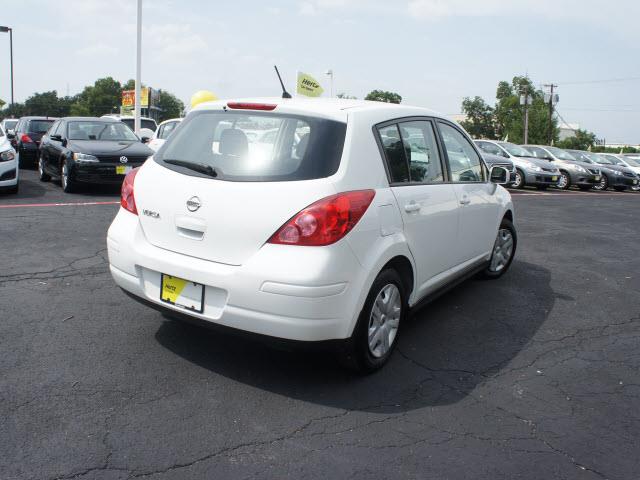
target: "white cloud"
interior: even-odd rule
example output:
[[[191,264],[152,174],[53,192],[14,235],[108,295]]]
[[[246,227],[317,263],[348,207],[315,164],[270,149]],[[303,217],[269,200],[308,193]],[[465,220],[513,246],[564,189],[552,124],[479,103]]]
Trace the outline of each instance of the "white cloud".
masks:
[[[76,51],[76,54],[82,56],[96,56],[113,55],[119,51],[116,47],[102,43],[97,43],[99,44],[88,45]]]
[[[319,12],[318,11],[316,7],[313,3],[309,2],[303,2],[300,6],[299,11],[301,15],[309,16],[313,16],[317,14]]]

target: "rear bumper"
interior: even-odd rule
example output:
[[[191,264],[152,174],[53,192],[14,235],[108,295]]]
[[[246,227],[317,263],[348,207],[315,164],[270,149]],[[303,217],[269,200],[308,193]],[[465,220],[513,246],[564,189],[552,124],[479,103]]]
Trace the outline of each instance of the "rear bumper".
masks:
[[[265,245],[242,266],[232,266],[204,260],[158,248],[147,241],[139,225],[138,217],[121,209],[109,230],[107,242],[111,274],[119,287],[162,310],[170,311],[204,321],[262,335],[290,340],[315,341],[342,339],[349,337],[359,311],[358,301],[366,280],[365,272],[346,242],[339,242],[328,247],[314,248]],[[199,313],[183,309],[160,300],[161,272],[205,285],[203,312]]]

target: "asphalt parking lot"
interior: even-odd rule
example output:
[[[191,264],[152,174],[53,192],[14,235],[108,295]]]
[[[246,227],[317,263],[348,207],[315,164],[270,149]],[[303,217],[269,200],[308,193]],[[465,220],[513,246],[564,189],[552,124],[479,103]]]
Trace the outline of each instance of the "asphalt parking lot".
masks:
[[[107,269],[105,235],[120,200],[116,190],[64,195],[57,184],[40,184],[34,171],[24,171],[18,196],[0,195],[0,312],[0,478],[7,479],[357,478],[503,479],[631,479],[640,477],[640,194],[541,192],[514,193],[520,245],[511,272],[496,282],[469,280],[415,314],[405,326],[395,356],[384,370],[367,377],[353,376],[321,352],[289,351],[173,321],[132,301],[116,288]]]

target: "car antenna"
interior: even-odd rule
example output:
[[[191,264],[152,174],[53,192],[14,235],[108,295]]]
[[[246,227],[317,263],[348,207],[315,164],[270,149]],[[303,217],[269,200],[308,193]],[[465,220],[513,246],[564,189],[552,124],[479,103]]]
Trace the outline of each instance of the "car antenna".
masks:
[[[292,95],[287,92],[283,82],[280,74],[276,65],[274,65],[274,67],[282,88],[282,98],[293,98],[290,96]]]

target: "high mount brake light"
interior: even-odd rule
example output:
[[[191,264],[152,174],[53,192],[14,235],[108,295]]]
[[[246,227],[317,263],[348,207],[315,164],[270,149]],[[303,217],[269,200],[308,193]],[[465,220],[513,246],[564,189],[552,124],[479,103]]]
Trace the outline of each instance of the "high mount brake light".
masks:
[[[26,134],[22,134],[20,139],[22,143],[33,143],[33,141],[30,136]]]
[[[139,167],[129,172],[125,177],[122,185],[121,194],[121,206],[126,210],[138,216],[134,193],[134,181],[139,169]]]
[[[361,190],[342,193],[323,198],[303,209],[278,229],[267,242],[274,244],[312,246],[323,246],[335,243],[351,231],[364,214],[375,196],[375,190]]]
[[[275,109],[277,105],[275,104],[254,103],[242,102],[228,102],[226,107],[233,109],[259,110],[267,111],[271,111]]]

